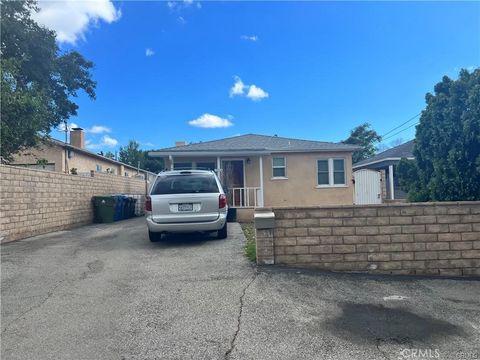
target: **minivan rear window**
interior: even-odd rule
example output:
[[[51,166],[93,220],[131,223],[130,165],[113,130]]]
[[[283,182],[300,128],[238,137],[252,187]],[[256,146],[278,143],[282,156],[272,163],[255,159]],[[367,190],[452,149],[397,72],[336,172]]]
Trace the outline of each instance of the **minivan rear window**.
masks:
[[[181,175],[173,175],[159,176],[155,185],[151,193],[152,195],[171,194],[207,193],[218,193],[219,191],[216,181],[213,175],[201,174],[183,174]]]

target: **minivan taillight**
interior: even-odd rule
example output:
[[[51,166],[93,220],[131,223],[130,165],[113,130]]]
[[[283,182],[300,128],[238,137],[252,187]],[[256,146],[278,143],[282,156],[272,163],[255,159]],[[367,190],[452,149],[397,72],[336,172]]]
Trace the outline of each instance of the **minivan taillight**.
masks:
[[[145,211],[152,211],[152,205],[151,198],[150,196],[146,196],[145,205]]]
[[[225,195],[226,194],[220,194],[219,197],[219,209],[222,209],[226,207],[227,203],[227,199]]]

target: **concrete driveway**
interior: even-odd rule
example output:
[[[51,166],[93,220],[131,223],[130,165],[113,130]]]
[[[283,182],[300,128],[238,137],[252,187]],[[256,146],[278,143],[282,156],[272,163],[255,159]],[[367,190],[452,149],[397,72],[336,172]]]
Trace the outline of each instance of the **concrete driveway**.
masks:
[[[276,268],[254,269],[242,255],[243,236],[239,224],[230,224],[228,240],[218,240],[206,237],[175,237],[161,243],[149,243],[143,219],[132,219],[115,224],[90,226],[3,245],[1,257],[1,299],[2,359],[327,359],[480,359],[480,281],[470,280],[385,277],[333,274]]]

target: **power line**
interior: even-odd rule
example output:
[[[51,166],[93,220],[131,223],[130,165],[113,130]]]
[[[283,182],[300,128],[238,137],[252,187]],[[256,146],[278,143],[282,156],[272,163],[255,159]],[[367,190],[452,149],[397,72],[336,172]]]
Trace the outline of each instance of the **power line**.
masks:
[[[382,138],[382,141],[388,140],[389,139],[406,130],[410,129],[410,128],[419,124],[419,122],[418,122],[416,123],[415,123],[395,133],[386,138]]]
[[[404,125],[408,123],[416,118],[422,114],[420,113],[418,113],[418,114],[411,118],[406,121],[398,126],[392,129],[386,133],[382,135],[381,136],[382,140],[386,140],[384,137],[394,131],[400,128]],[[405,128],[408,129],[409,127]]]

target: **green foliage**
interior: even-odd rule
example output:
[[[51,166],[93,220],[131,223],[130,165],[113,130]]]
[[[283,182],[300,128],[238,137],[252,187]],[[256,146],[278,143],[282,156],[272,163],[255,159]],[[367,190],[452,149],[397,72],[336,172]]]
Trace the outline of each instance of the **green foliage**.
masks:
[[[43,158],[42,159],[38,159],[36,163],[38,163],[36,164],[42,166],[42,167],[44,170],[47,164],[48,166],[48,162],[49,163],[47,159]]]
[[[77,168],[71,168],[70,170],[70,174],[74,175],[78,175]]]
[[[134,140],[130,140],[127,146],[124,147],[120,147],[119,156],[119,161],[123,162],[132,166],[137,167],[140,163],[140,168],[146,170],[156,173],[161,172],[164,168],[164,164],[162,159],[148,157],[148,152],[140,149],[140,144]]]
[[[402,161],[399,165],[397,171],[401,187],[408,192],[410,201],[445,201],[480,200],[480,68],[470,73],[466,70],[461,70],[457,80],[453,80],[445,76],[434,88],[434,94],[428,93],[426,97],[427,106],[423,112],[416,130],[416,134],[414,152],[415,162]]]
[[[364,123],[351,130],[350,136],[345,140],[341,142],[345,144],[357,145],[363,148],[353,153],[352,159],[353,163],[356,163],[372,156],[376,153],[376,148],[375,144],[379,142],[381,138],[375,130],[371,129],[371,125],[368,123]]]
[[[115,154],[111,153],[113,152],[107,151],[104,155],[106,158],[113,159],[115,160]]]
[[[12,1],[1,0],[0,4],[1,10],[1,35],[1,134],[2,144],[0,153],[2,161],[11,161],[14,154],[27,148],[35,146],[49,135],[50,130],[77,113],[78,106],[69,99],[77,96],[78,90],[84,90],[90,98],[95,98],[95,83],[91,78],[90,70],[94,64],[84,59],[82,55],[75,51],[60,53],[56,41],[54,32],[38,25],[31,17],[31,13],[38,10],[34,0]]]
[[[245,223],[241,225],[246,238],[246,242],[244,246],[244,251],[245,255],[250,261],[255,262],[256,262],[256,249],[255,230],[254,225],[251,223]]]
[[[119,161],[137,167],[139,162],[142,163],[143,159],[143,152],[140,148],[140,144],[134,140],[130,140],[127,146],[123,147],[124,146],[120,147],[119,154]]]

